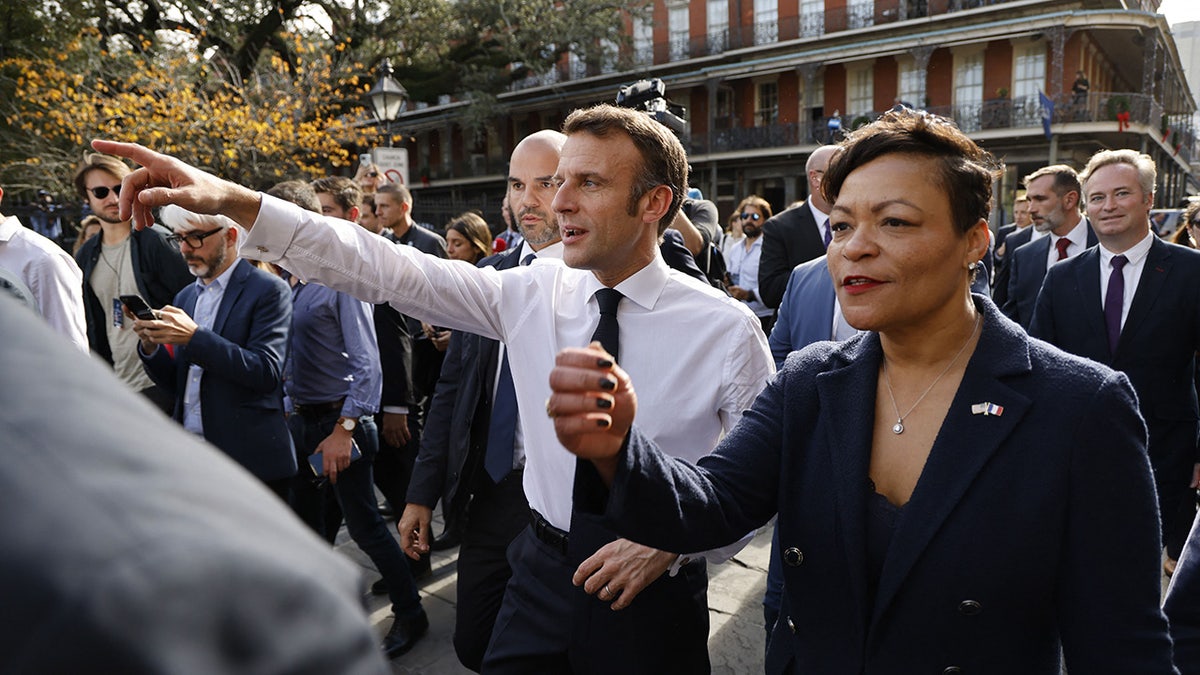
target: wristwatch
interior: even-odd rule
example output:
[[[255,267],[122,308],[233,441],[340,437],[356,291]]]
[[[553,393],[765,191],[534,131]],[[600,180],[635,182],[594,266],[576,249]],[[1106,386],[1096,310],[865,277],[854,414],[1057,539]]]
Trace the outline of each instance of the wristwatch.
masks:
[[[358,420],[352,417],[339,417],[337,424],[347,431],[352,432],[357,428]]]

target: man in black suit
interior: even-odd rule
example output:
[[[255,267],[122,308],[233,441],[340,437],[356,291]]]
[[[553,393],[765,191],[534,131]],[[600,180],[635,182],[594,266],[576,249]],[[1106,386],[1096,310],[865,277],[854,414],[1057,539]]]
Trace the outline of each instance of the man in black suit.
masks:
[[[33,673],[115,672],[135,675],[166,672],[211,673],[389,673],[361,604],[362,579],[357,567],[323,544],[253,477],[220,452],[180,428],[126,386],[98,360],[79,353],[33,313],[7,297],[0,297],[0,409],[6,461],[0,469],[0,537],[4,542],[4,573],[0,578],[5,613],[0,622],[0,671]],[[49,419],[46,411],[71,411]]]
[[[411,396],[414,402],[407,405],[407,421],[410,437],[401,445],[394,444],[399,438],[394,435],[388,444],[401,448],[403,476],[394,497],[393,508],[402,506],[407,484],[420,442],[420,437],[425,412],[439,375],[444,353],[437,349],[418,320],[405,316],[411,341]],[[375,195],[377,225],[384,234],[399,244],[413,247],[427,254],[442,258],[447,258],[446,242],[443,237],[424,227],[418,226],[412,217],[412,196],[408,189],[397,183],[388,183],[378,188]],[[389,407],[403,405],[396,396],[392,396],[393,402]],[[386,498],[393,501],[393,491],[389,490]],[[393,393],[399,395],[401,391],[393,387]]]
[[[529,522],[529,511],[522,484],[524,460],[523,440],[516,435],[517,411],[505,412],[507,419],[492,419],[493,410],[505,409],[502,396],[514,396],[511,381],[498,382],[497,371],[507,359],[498,341],[454,330],[430,408],[429,417],[409,488],[407,505],[398,527],[405,552],[429,551],[431,509],[440,499],[447,530],[461,530],[462,541],[457,566],[457,597],[454,645],[460,662],[469,669],[479,671],[511,571],[506,556],[507,547]],[[557,215],[549,208],[557,189],[553,179],[564,137],[560,132],[546,130],[535,133],[520,142],[512,153],[508,181],[508,199],[524,241],[515,247],[478,263],[508,270],[532,257],[562,257]],[[509,462],[496,469],[484,460],[496,452]]]
[[[140,339],[138,353],[151,380],[175,398],[173,417],[188,430],[209,440],[267,485],[286,502],[290,480],[298,472],[293,443],[284,418],[282,374],[292,320],[291,292],[283,280],[236,257],[240,234],[233,222],[223,216],[196,215],[174,205],[162,208],[159,219],[173,231],[188,267],[198,281],[185,287],[155,320],[134,320],[133,329]],[[159,345],[174,345],[173,353]]]
[[[1024,179],[1034,229],[1047,235],[1014,249],[1009,243],[1010,259],[1006,266],[1009,272],[1008,293],[1001,308],[1007,316],[1028,329],[1032,319],[1035,302],[1047,269],[1050,265],[1071,257],[1096,244],[1096,236],[1079,211],[1081,190],[1078,176],[1073,168],[1063,165],[1053,165],[1037,170]]]
[[[1037,230],[1031,227],[1030,206],[1026,195],[1015,198],[1013,210],[1015,222],[997,229],[994,246],[995,270],[992,291],[993,302],[999,307],[1003,307],[1008,295],[1009,274],[1007,264],[1010,252],[1029,242]]]
[[[1169,572],[1180,553],[1194,516],[1197,462],[1198,407],[1193,375],[1196,350],[1200,350],[1200,252],[1161,241],[1153,235],[1148,216],[1154,202],[1156,171],[1152,158],[1132,150],[1102,151],[1093,156],[1082,176],[1089,216],[1101,245],[1049,270],[1037,304],[1030,333],[1071,352],[1124,371],[1137,393],[1140,409],[1149,429],[1149,453],[1157,488]]]
[[[805,167],[808,182],[809,196],[807,201],[782,211],[766,221],[763,227],[763,241],[759,269],[759,297],[767,307],[778,308],[781,301],[790,275],[795,266],[823,255],[831,237],[828,222],[828,214],[831,206],[823,197],[820,188],[825,170],[839,148],[833,145],[820,147],[810,155]]]

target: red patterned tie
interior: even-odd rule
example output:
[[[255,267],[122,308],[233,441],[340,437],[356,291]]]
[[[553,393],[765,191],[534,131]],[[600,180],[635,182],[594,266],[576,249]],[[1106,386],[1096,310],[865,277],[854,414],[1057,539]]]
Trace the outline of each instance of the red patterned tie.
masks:
[[[1055,244],[1058,252],[1058,261],[1064,260],[1068,257],[1067,253],[1067,249],[1070,245],[1071,241],[1065,237],[1061,237]]]

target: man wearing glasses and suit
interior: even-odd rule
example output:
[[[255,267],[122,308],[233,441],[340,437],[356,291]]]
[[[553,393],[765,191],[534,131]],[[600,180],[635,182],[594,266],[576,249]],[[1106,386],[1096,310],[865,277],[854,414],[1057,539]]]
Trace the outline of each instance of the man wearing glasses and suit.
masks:
[[[178,243],[195,281],[184,288],[155,320],[135,320],[133,329],[140,339],[139,354],[152,381],[174,397],[173,417],[189,431],[208,440],[250,471],[286,502],[291,477],[297,472],[297,464],[283,409],[282,374],[292,319],[291,292],[283,280],[236,257],[240,233],[228,217],[195,215],[177,206],[164,206],[159,219],[176,233],[167,238]],[[174,345],[173,352],[159,345]]]

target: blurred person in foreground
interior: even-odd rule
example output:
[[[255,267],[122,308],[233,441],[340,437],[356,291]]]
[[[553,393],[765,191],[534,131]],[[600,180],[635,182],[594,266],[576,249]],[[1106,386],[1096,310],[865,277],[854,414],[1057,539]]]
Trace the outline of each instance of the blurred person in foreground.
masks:
[[[1160,596],[1158,513],[1146,450],[1147,437],[1132,388],[1124,375],[1029,338],[985,297],[968,291],[989,240],[987,224],[995,166],[993,159],[946,119],[900,110],[851,134],[823,180],[835,233],[827,261],[848,324],[866,332],[841,343],[817,343],[789,356],[783,368],[716,451],[692,465],[664,457],[634,423],[638,405],[630,377],[596,346],[560,352],[547,408],[562,444],[595,467],[576,476],[575,497],[633,540],[676,551],[722,545],[777,515],[785,581],[784,603],[767,653],[767,673],[956,672],[1060,674],[1064,657],[1069,672],[1175,672]]]
[[[251,475],[221,453],[156,412],[144,398],[128,390],[106,366],[82,354],[10,298],[0,296],[0,407],[6,412],[0,422],[7,460],[0,469],[0,535],[4,542],[4,573],[0,578],[5,615],[0,621],[0,671],[18,673],[78,673],[99,671],[131,675],[174,673],[269,674],[388,673],[361,602],[363,579],[358,567],[324,545]],[[48,423],[47,411],[70,411]]]

